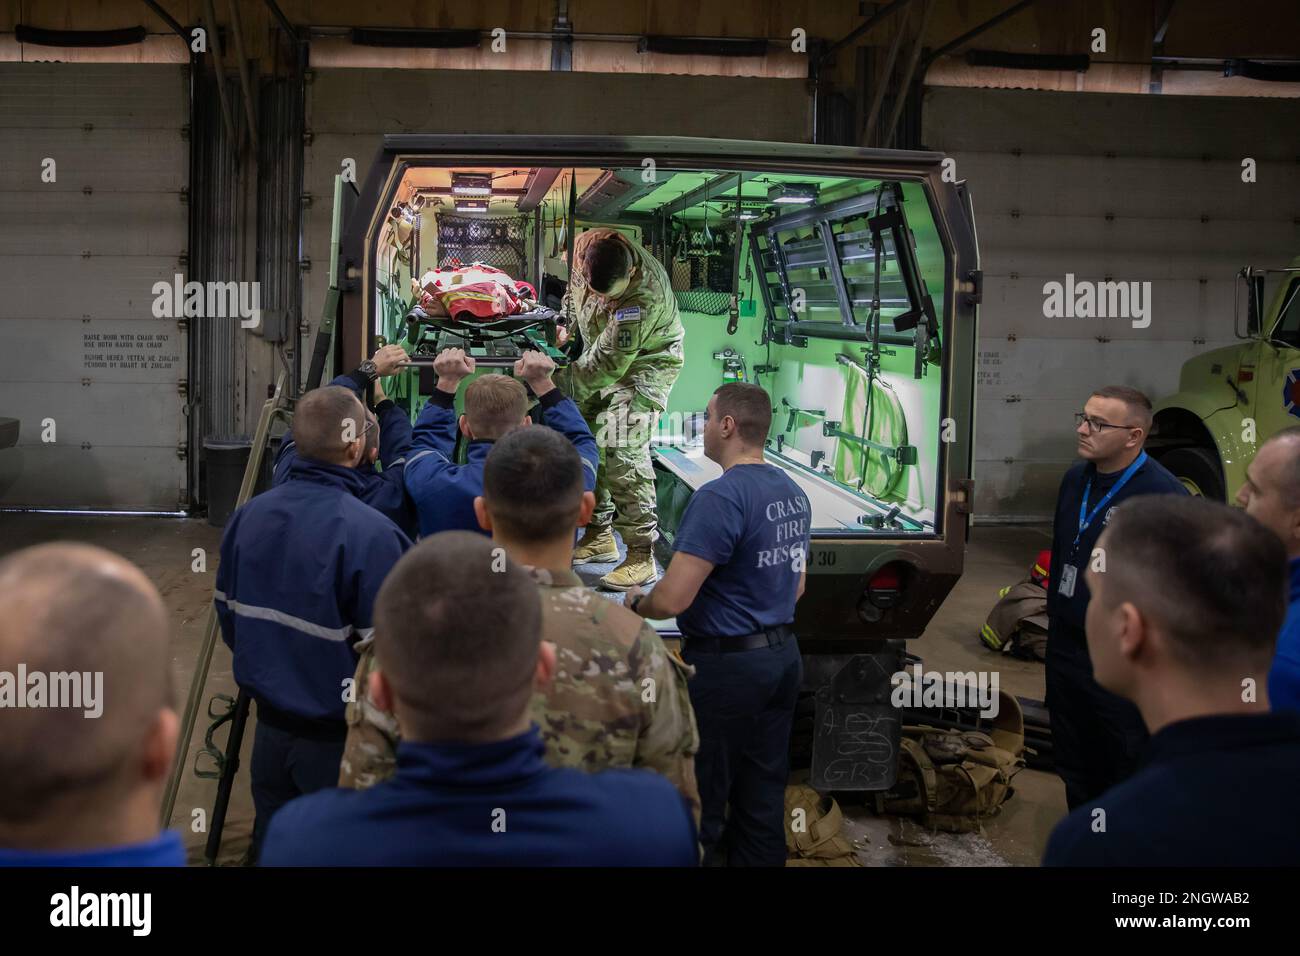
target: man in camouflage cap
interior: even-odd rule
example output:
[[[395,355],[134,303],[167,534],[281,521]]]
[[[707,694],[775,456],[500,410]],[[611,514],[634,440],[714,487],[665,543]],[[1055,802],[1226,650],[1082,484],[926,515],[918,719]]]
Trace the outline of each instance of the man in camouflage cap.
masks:
[[[548,428],[519,429],[499,439],[485,462],[484,495],[474,502],[480,522],[503,550],[501,557],[529,567],[541,591],[544,639],[556,645],[556,673],[550,686],[533,699],[533,720],[539,725],[549,765],[595,771],[611,768],[643,768],[661,773],[678,788],[698,824],[700,808],[694,761],[700,742],[686,682],[692,670],[671,654],[651,626],[621,606],[586,589],[568,565],[575,529],[591,516],[595,496],[583,490],[582,462],[567,439]],[[339,784],[362,789],[392,775],[398,730],[394,717],[376,707],[366,693],[375,657],[366,646],[356,675],[357,701],[348,707],[349,731]]]
[[[622,591],[652,582],[657,576],[652,550],[657,534],[656,495],[648,444],[659,413],[665,411],[668,397],[683,364],[683,329],[669,278],[660,262],[644,248],[612,229],[594,228],[575,239],[572,275],[566,297],[566,314],[572,315],[583,342],[583,353],[569,366],[566,392],[578,404],[596,436],[601,450],[594,514],[574,554],[574,565],[617,560],[618,553],[611,526],[618,530],[628,551],[624,562],[599,580],[604,588]]]

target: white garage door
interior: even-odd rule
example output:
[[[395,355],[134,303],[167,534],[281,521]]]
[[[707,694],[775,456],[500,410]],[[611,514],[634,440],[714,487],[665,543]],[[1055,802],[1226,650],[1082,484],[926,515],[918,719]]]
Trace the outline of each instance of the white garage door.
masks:
[[[185,438],[184,398],[177,387],[186,374],[186,335],[174,319],[153,317],[153,285],[182,273],[189,207],[182,201],[188,175],[188,78],[178,66],[0,63],[0,342],[0,417],[20,420],[19,445],[0,449],[0,506],[177,511],[185,490],[185,463],[177,452]]]
[[[1300,177],[1295,176],[1295,100],[1082,94],[1003,90],[940,88],[927,90],[923,114],[925,145],[956,159],[956,176],[970,183],[986,285],[980,315],[976,437],[976,514],[1006,519],[1050,517],[1061,475],[1075,457],[1071,418],[1094,387],[1116,383],[1142,388],[1154,401],[1177,390],[1180,363],[1194,355],[1233,342],[1233,276],[1242,265],[1280,266],[1300,252]],[[1045,283],[1066,283],[1070,274],[1076,282],[1149,282],[1150,308],[1147,317],[1045,317]],[[1242,160],[1256,160],[1255,183],[1242,182]]]

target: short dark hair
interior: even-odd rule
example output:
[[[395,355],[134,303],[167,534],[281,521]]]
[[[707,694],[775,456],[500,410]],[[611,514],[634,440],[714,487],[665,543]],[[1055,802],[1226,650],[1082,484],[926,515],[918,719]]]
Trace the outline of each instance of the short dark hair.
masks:
[[[572,536],[577,525],[584,489],[583,463],[573,443],[547,426],[516,429],[496,442],[484,464],[484,500],[494,525],[508,538],[522,542],[539,542]]]
[[[1148,396],[1140,390],[1128,386],[1116,385],[1109,385],[1093,391],[1091,396],[1118,400],[1126,404],[1129,408],[1130,412],[1136,416],[1145,432],[1149,433],[1153,419],[1152,404]]]
[[[475,378],[466,389],[464,401],[464,412],[476,438],[495,440],[521,426],[528,407],[528,397],[523,385],[512,377],[502,374],[487,374]]]
[[[632,259],[630,251],[623,240],[615,233],[596,236],[584,246],[579,266],[586,277],[589,288],[598,293],[604,293],[618,280],[626,276],[632,265]]]
[[[100,548],[70,541],[33,546],[13,553],[0,562],[0,670],[13,674],[20,662],[32,673],[46,673],[52,693],[55,675],[80,675],[85,695],[84,679],[100,673],[98,717],[87,719],[85,708],[47,707],[3,710],[4,742],[0,749],[0,821],[20,823],[70,811],[69,806],[86,805],[89,812],[104,813],[121,791],[122,776],[138,771],[138,755],[151,721],[160,710],[173,706],[169,618],[156,589],[132,563]]]
[[[719,416],[728,415],[735,419],[740,438],[749,446],[761,446],[765,443],[772,422],[772,409],[770,397],[762,387],[754,384],[738,382],[730,382],[719,387],[715,392],[717,412]]]
[[[335,464],[343,462],[349,442],[345,441],[349,421],[354,439],[362,438],[367,422],[364,407],[353,391],[340,386],[326,386],[309,391],[297,402],[292,423],[293,436],[299,457]]]
[[[1285,548],[1277,536],[1243,511],[1196,496],[1156,495],[1129,500],[1116,508],[1102,537],[1107,604],[1128,601],[1159,624],[1170,635],[1173,652],[1189,670],[1209,674],[1245,660],[1261,665],[1270,660],[1286,612],[1288,565]]]
[[[475,742],[495,739],[521,719],[531,700],[542,630],[539,590],[532,577],[483,535],[465,531],[446,531],[423,539],[397,562],[383,583],[375,604],[375,656],[396,697],[398,718],[404,738],[415,741]]]

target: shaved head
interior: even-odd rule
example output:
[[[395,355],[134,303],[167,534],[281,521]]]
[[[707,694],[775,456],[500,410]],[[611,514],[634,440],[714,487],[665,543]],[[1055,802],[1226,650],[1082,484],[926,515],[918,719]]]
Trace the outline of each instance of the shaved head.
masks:
[[[375,654],[396,696],[396,712],[405,738],[419,742],[499,740],[503,730],[516,724],[530,703],[542,629],[540,599],[532,577],[481,534],[449,530],[423,539],[397,562],[385,580],[375,601]]]
[[[57,543],[26,548],[0,561],[0,725],[4,730],[0,751],[0,834],[40,818],[70,817],[80,812],[111,815],[111,807],[140,787],[142,779],[159,777],[148,741],[156,736],[161,714],[172,707],[168,614],[155,587],[136,566],[111,552],[83,544]],[[39,699],[35,696],[33,680],[45,685]],[[25,706],[17,706],[17,695],[23,695]],[[21,686],[18,674],[28,675]]]
[[[1250,515],[1279,537],[1291,558],[1300,556],[1300,427],[1291,427],[1276,433],[1263,443],[1255,456],[1245,467],[1245,481],[1237,493],[1236,502]]]
[[[1089,610],[1090,646],[1094,621],[1103,625],[1106,613],[1127,602],[1166,635],[1169,653],[1184,670],[1212,679],[1223,674],[1266,672],[1287,607],[1287,559],[1280,540],[1244,512],[1199,497],[1151,494],[1119,505],[1097,544],[1105,572],[1090,567],[1086,574],[1092,594]],[[1103,687],[1105,666],[1094,653],[1094,664]]]
[[[327,386],[309,391],[299,400],[295,409],[292,428],[300,457],[334,464],[351,465],[355,459],[351,447],[352,441],[363,439],[367,430],[368,419],[365,408],[353,392],[340,386]]]

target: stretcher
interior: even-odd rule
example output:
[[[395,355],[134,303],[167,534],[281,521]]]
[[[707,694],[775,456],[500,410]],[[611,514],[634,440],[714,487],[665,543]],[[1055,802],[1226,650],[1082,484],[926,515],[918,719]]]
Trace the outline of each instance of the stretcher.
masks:
[[[431,368],[438,353],[446,348],[460,348],[476,360],[476,366],[490,368],[510,368],[527,350],[543,351],[559,366],[568,365],[568,357],[556,345],[556,330],[559,314],[548,308],[540,307],[531,311],[487,320],[465,320],[432,314],[417,305],[408,312],[405,320],[407,345],[412,366]]]

